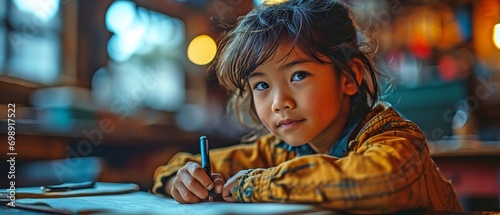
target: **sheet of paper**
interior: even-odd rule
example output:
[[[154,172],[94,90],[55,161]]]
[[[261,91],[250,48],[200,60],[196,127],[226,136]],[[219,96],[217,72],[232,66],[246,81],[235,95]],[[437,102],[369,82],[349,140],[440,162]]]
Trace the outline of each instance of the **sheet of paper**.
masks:
[[[216,202],[206,202],[194,204],[181,204],[172,199],[159,196],[144,192],[135,192],[133,193],[117,195],[94,196],[63,198],[35,199],[20,199],[16,203],[29,204],[45,204],[55,209],[71,212],[71,213],[96,212],[104,214],[110,213],[115,214],[204,214],[276,214],[307,213],[316,212],[320,214],[321,209],[311,205],[293,204],[265,203],[238,203]]]

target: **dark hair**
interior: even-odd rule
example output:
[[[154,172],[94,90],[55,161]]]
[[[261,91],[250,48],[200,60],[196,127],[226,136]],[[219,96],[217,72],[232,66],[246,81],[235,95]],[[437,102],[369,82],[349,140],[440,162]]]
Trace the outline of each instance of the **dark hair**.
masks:
[[[251,92],[248,85],[248,77],[257,67],[267,61],[275,52],[279,45],[285,42],[290,42],[311,57],[319,62],[332,64],[335,71],[341,72],[349,79],[357,84],[359,101],[357,105],[365,105],[372,108],[379,98],[379,86],[377,82],[378,73],[372,61],[371,48],[366,42],[359,42],[361,33],[353,20],[352,12],[348,5],[331,0],[290,0],[277,4],[263,4],[257,7],[239,20],[235,27],[228,32],[226,36],[221,39],[216,57],[208,70],[216,72],[219,81],[229,92],[228,109],[234,111],[239,122],[244,125],[261,131],[265,130],[256,113]],[[354,66],[364,72],[362,84],[358,85],[353,71]],[[327,56],[331,62],[327,62],[319,56]]]

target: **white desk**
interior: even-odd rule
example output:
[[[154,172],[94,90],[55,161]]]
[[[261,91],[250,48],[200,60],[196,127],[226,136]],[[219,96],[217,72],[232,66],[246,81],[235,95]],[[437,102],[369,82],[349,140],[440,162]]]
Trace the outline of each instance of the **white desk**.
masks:
[[[146,214],[198,214],[202,215],[211,214],[303,214],[311,213],[320,214],[331,214],[335,211],[328,211],[312,205],[300,204],[259,203],[238,203],[216,202],[205,202],[194,204],[180,204],[173,199],[159,196],[145,192],[138,191],[133,193],[114,195],[92,196],[60,198],[32,198],[20,199],[16,201],[16,208],[22,208],[24,205],[32,207],[36,204],[44,204],[51,207],[42,206],[38,208],[41,210],[50,210],[44,212],[53,212],[63,214]]]

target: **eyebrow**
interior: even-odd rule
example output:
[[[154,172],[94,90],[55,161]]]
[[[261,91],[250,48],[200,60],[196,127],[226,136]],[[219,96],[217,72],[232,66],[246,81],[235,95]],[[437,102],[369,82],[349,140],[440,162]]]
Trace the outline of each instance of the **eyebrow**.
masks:
[[[281,70],[289,68],[294,66],[298,64],[309,63],[314,61],[307,59],[297,59],[295,60],[294,60],[284,65],[279,67],[279,70]]]
[[[278,70],[281,70],[293,67],[294,66],[300,64],[313,62],[312,60],[306,59],[298,59],[291,61],[286,64],[279,67]],[[260,72],[252,72],[248,77],[248,79],[252,78],[259,77],[263,76],[264,74]]]

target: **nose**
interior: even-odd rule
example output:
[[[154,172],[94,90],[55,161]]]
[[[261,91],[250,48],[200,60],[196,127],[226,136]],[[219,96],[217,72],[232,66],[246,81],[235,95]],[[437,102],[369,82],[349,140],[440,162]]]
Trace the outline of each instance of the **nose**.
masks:
[[[276,90],[274,94],[274,98],[273,103],[271,109],[272,107],[273,112],[277,113],[286,109],[293,109],[296,107],[296,103],[291,93],[286,91],[287,90],[278,89],[280,90]]]

